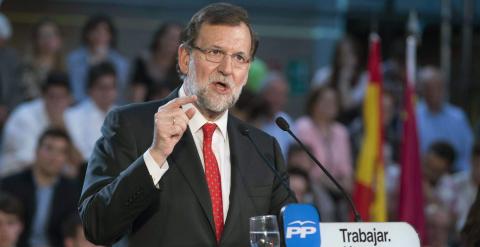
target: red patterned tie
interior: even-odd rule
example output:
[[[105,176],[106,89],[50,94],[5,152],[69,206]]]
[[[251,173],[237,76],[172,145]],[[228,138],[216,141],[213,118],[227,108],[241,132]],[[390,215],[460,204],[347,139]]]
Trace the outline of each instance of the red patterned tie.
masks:
[[[223,204],[222,200],[221,179],[218,164],[212,149],[212,137],[214,132],[216,128],[216,124],[211,123],[207,123],[202,127],[204,136],[203,145],[203,151],[205,167],[205,173],[208,187],[212,203],[213,215],[216,231],[216,237],[218,244],[221,238],[224,226],[223,218]]]

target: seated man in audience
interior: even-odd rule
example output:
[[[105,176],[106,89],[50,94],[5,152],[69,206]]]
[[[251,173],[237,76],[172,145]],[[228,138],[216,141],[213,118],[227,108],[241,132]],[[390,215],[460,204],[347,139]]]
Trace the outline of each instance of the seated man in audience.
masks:
[[[77,182],[65,178],[62,174],[68,155],[69,149],[71,145],[70,140],[66,132],[60,129],[48,129],[40,136],[36,151],[36,158],[31,167],[19,173],[5,177],[1,183],[1,188],[14,196],[21,201],[25,208],[24,230],[20,237],[18,246],[34,247],[41,246],[50,246],[52,247],[63,246],[61,226],[66,217],[76,212],[80,189]]]
[[[38,138],[46,128],[52,126],[61,128],[64,126],[63,115],[72,102],[72,98],[70,92],[70,86],[68,80],[68,76],[62,72],[53,72],[49,74],[42,88],[42,97],[19,105],[12,113],[7,121],[4,129],[0,160],[0,176],[4,177],[19,171],[31,165],[35,158],[35,150]]]
[[[430,66],[423,69],[419,73],[419,81],[420,91],[422,95],[422,99],[417,105],[417,121],[421,153],[425,154],[429,147],[436,141],[444,141],[449,143],[454,149],[457,155],[457,158],[451,171],[455,172],[467,170],[469,165],[473,143],[473,134],[466,115],[463,110],[447,102],[445,96],[445,81],[441,71],[437,68]]]
[[[88,76],[87,91],[89,97],[84,100],[79,104],[67,110],[65,114],[65,122],[67,130],[71,137],[74,145],[80,152],[85,162],[89,158],[93,150],[96,140],[101,137],[101,127],[108,111],[112,109],[117,98],[117,78],[115,68],[110,63],[104,62],[91,67]]]
[[[15,247],[17,243],[19,237],[23,229],[22,216],[22,206],[20,202],[15,198],[8,194],[4,192],[0,192],[0,247]]]

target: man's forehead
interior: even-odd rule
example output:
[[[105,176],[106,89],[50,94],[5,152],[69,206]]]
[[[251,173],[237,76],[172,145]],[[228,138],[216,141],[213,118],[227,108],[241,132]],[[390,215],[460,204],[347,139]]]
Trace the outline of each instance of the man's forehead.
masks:
[[[249,52],[251,48],[251,39],[252,39],[249,28],[245,23],[241,22],[241,23],[235,25],[235,24],[230,25],[226,24],[215,24],[203,23],[200,27],[198,34],[197,41],[197,45],[201,45],[216,46],[224,48],[230,48],[235,47],[236,49],[240,49],[245,52]],[[224,46],[231,46],[229,47],[222,47]]]

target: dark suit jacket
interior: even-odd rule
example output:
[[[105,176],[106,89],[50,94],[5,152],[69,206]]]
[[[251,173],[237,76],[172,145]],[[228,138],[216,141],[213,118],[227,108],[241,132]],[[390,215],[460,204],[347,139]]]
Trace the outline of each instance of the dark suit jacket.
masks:
[[[61,176],[55,185],[47,224],[48,228],[46,231],[51,245],[55,247],[59,247],[63,246],[63,235],[62,230],[63,222],[69,217],[74,214],[79,214],[76,210],[78,200],[80,193],[80,188],[78,182],[62,177]],[[1,183],[1,190],[5,191],[19,199],[24,209],[24,229],[19,239],[17,247],[25,247],[29,246],[29,240],[31,232],[32,222],[36,212],[36,187],[31,168],[19,173],[4,178]]]
[[[160,189],[156,189],[146,167],[142,156],[152,143],[154,115],[158,108],[178,95],[177,90],[164,100],[121,107],[109,113],[102,128],[103,136],[98,141],[88,166],[79,208],[87,239],[97,244],[120,246],[183,246],[208,247],[217,246],[215,238],[211,203],[202,165],[190,130],[186,131],[168,158],[169,168],[158,183]],[[278,214],[283,205],[295,201],[261,159],[250,142],[239,130],[239,126],[243,124],[235,117],[229,116],[227,129],[229,137],[231,154],[231,182],[230,203],[220,246],[249,246],[249,217],[268,214]],[[249,126],[251,135],[261,148],[263,153],[272,161],[281,174],[285,175],[285,169],[280,148],[274,138],[255,128]]]

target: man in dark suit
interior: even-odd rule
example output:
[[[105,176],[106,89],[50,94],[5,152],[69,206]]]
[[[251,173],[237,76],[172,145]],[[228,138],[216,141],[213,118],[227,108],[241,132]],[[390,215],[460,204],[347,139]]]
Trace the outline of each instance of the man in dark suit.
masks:
[[[97,244],[120,246],[193,246],[197,247],[226,246],[249,246],[249,218],[256,215],[278,214],[283,205],[296,201],[266,165],[242,131],[245,127],[261,148],[261,152],[265,155],[281,174],[286,175],[280,148],[274,138],[228,114],[228,109],[234,105],[247,80],[249,67],[254,55],[257,43],[245,10],[233,5],[220,3],[209,5],[195,14],[182,34],[182,43],[178,50],[178,67],[184,81],[182,86],[163,100],[117,108],[108,115],[102,129],[102,136],[98,141],[88,166],[79,208],[87,239]]]
[[[67,161],[68,154],[70,150],[70,139],[64,130],[58,129],[48,129],[40,136],[36,150],[36,157],[32,167],[18,173],[5,177],[1,182],[1,189],[7,192],[18,199],[22,204],[24,208],[24,230],[20,236],[17,247],[37,246],[63,247],[62,224],[66,217],[76,213],[76,207],[80,193],[80,186],[76,181],[68,179],[61,174]]]

